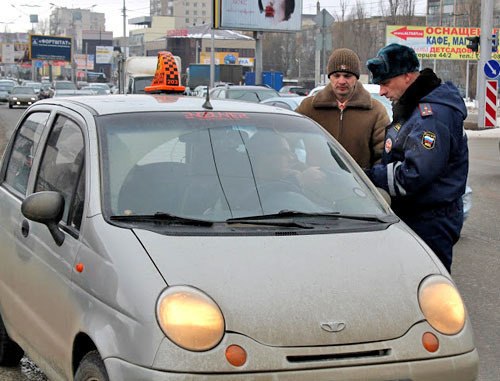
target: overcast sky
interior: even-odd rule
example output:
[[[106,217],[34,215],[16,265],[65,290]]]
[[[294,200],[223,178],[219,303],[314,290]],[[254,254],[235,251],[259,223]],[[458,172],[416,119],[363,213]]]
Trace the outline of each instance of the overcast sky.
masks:
[[[0,32],[6,29],[11,32],[26,32],[31,30],[29,14],[38,14],[39,20],[47,20],[54,6],[73,8],[91,9],[96,12],[100,12],[105,14],[106,26],[106,31],[113,31],[113,36],[118,37],[123,36],[123,19],[122,12],[124,0],[12,0],[2,0],[3,7],[0,18]],[[149,0],[125,0],[127,12],[127,17],[130,18],[149,15]],[[339,0],[321,0],[321,8],[326,8],[333,16],[340,11]],[[371,14],[379,14],[380,5],[380,0],[360,0],[366,6],[366,10]],[[316,1],[312,0],[303,0],[303,13],[310,14],[316,13]],[[427,0],[416,0],[417,7],[416,8],[417,14],[425,14],[425,9]],[[348,1],[348,4],[355,4],[355,1]],[[130,27],[127,23],[127,34]],[[387,4],[389,0],[381,0]]]

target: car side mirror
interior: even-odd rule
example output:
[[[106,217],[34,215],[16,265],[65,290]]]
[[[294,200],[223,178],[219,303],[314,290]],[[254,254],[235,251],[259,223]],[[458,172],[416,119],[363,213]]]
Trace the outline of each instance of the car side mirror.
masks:
[[[43,191],[29,195],[23,202],[21,206],[21,212],[28,220],[45,224],[48,228],[57,245],[61,246],[64,241],[65,236],[58,226],[59,221],[61,221],[64,211],[65,202],[64,198],[60,193],[51,191]]]
[[[387,191],[385,189],[377,187],[378,188],[376,188],[381,195],[388,204],[390,207],[391,203],[391,197]]]

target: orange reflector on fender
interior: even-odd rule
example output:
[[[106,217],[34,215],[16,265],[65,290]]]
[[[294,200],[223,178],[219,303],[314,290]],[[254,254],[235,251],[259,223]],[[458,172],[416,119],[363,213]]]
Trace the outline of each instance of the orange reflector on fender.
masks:
[[[424,347],[427,351],[432,352],[432,353],[437,351],[439,347],[439,341],[438,339],[433,333],[429,332],[425,332],[422,337],[422,343]]]
[[[241,347],[237,345],[230,345],[226,350],[225,354],[227,359],[230,364],[236,367],[239,367],[245,364],[247,359],[247,355],[245,350]]]
[[[158,53],[158,60],[156,72],[151,86],[145,87],[145,92],[150,93],[181,93],[185,91],[185,87],[180,84],[180,75],[175,57],[169,51],[163,51]]]

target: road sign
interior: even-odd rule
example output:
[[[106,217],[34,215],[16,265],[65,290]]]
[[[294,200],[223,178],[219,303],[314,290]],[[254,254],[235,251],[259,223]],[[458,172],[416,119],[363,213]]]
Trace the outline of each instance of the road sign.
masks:
[[[495,80],[486,80],[485,114],[484,125],[486,127],[496,127],[497,107],[497,94],[498,82]]]
[[[333,24],[335,20],[334,19],[332,15],[325,9],[322,9],[320,13],[314,18],[315,23],[321,28],[326,28]]]
[[[484,72],[487,77],[491,79],[496,78],[500,73],[500,65],[497,61],[493,60],[488,60],[486,64],[484,66]]]

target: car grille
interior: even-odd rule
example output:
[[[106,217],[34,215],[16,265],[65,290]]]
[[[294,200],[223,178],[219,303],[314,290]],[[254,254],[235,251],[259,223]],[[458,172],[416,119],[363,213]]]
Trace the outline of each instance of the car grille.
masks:
[[[348,359],[357,359],[370,357],[370,358],[387,356],[391,353],[391,349],[383,349],[379,350],[363,351],[347,353],[329,354],[313,355],[291,356],[286,357],[287,361],[294,363],[312,362],[319,361],[345,360]]]

